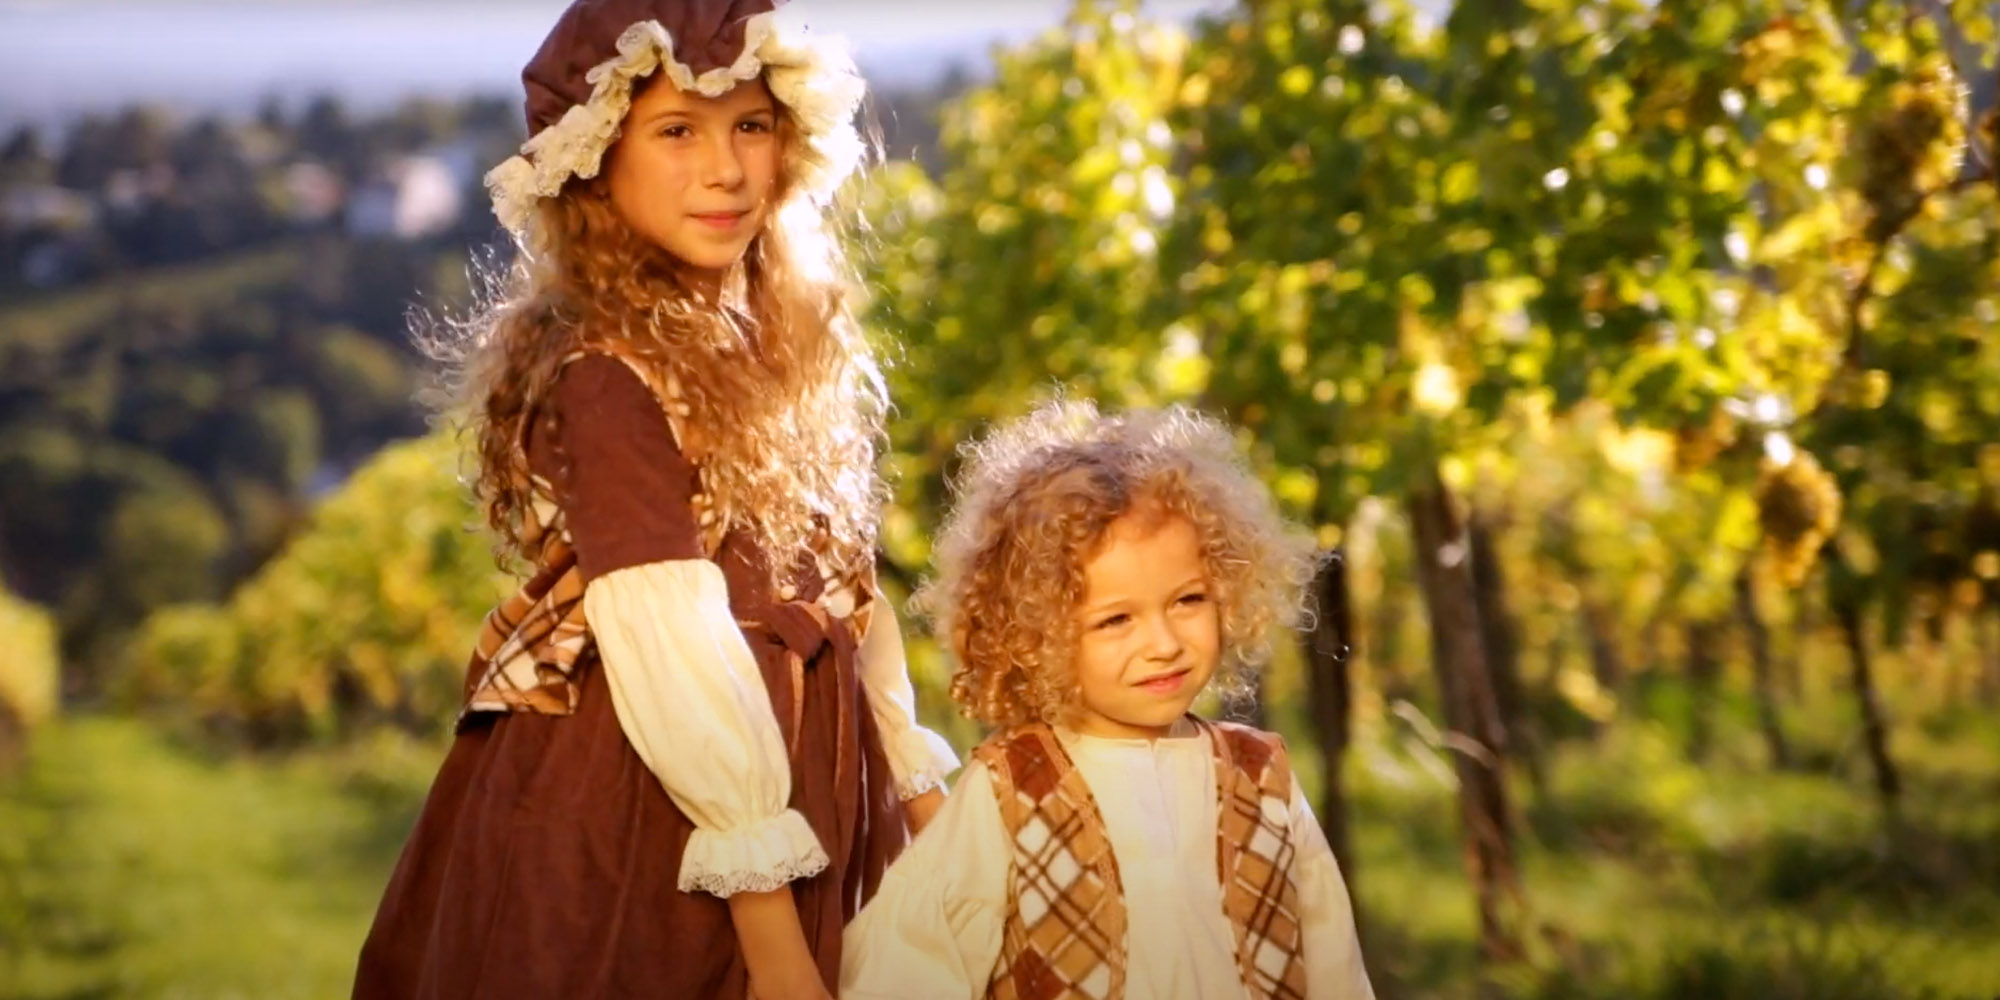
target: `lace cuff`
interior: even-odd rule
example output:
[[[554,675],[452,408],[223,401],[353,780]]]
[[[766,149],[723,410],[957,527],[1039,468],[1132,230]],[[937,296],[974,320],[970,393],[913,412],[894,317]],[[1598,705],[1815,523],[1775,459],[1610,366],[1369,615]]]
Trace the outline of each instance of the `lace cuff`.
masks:
[[[697,829],[689,838],[679,871],[678,888],[686,892],[706,892],[725,898],[739,892],[773,891],[795,880],[818,875],[830,861],[804,816],[791,808],[776,816],[731,830]]]
[[[907,728],[898,733],[885,733],[885,753],[896,781],[898,796],[905,801],[946,786],[946,777],[960,766],[960,761],[950,744],[934,731],[919,725]]]
[[[875,615],[860,646],[859,658],[868,700],[874,713],[901,800],[907,801],[945,784],[945,777],[959,767],[959,760],[949,744],[917,721],[915,690],[908,673],[905,650],[893,603],[878,596]]]

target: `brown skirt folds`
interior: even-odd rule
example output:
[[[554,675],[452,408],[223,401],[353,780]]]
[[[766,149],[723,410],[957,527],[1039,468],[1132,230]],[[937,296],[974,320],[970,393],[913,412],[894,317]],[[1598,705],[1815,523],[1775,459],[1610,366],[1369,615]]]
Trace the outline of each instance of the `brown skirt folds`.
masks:
[[[617,719],[597,661],[580,666],[580,707],[568,718],[519,713],[471,718],[455,739],[395,870],[362,950],[353,995],[358,1000],[477,998],[743,998],[748,984],[725,899],[676,889],[680,857],[694,827],[628,744]],[[842,928],[874,892],[887,865],[906,842],[904,812],[858,678],[854,641],[843,623],[822,630],[794,606],[777,605],[768,625],[746,630],[792,756],[792,806],[806,817],[831,859],[823,874],[791,883],[804,931],[830,991],[837,986]],[[794,728],[794,684],[804,695]]]

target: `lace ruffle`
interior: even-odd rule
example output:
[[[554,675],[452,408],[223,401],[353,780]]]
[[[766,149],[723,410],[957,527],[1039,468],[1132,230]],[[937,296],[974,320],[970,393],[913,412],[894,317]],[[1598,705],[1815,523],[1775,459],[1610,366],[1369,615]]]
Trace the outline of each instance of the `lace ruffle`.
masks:
[[[662,69],[680,88],[713,97],[763,73],[773,94],[797,119],[804,140],[789,153],[791,172],[816,203],[828,200],[859,164],[865,148],[852,122],[866,88],[845,45],[836,39],[816,36],[782,10],[756,15],[747,23],[744,50],[733,64],[695,75],[689,66],[674,57],[674,40],[659,22],[650,20],[629,26],[619,37],[616,55],[591,69],[585,79],[593,85],[592,97],[522,144],[521,153],[490,170],[485,179],[499,220],[517,236],[527,233],[537,200],[556,195],[570,177],[594,178],[630,106],[633,82]]]
[[[826,869],[830,861],[803,815],[791,809],[746,827],[724,831],[697,829],[689,838],[681,864],[677,887],[682,891],[710,893],[725,898],[740,892],[772,891],[798,879],[814,876]]]
[[[949,743],[936,733],[922,726],[913,726],[893,735],[886,743],[885,750],[895,777],[899,798],[905,801],[915,798],[931,790],[945,788],[947,776],[960,766],[960,761]]]

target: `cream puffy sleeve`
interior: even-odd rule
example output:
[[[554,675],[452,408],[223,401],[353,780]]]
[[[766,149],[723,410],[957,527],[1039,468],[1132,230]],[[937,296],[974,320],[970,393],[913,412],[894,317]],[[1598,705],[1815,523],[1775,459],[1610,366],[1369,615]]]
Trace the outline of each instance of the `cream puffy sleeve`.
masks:
[[[843,1000],[975,1000],[984,996],[1000,952],[1012,852],[988,772],[976,761],[968,766],[935,818],[890,868],[875,896],[844,931],[839,997]]]
[[[901,798],[907,800],[945,785],[947,776],[959,767],[959,760],[947,740],[917,722],[915,693],[909,674],[900,623],[891,602],[878,592],[873,603],[873,618],[859,649],[858,657],[867,699],[884,742],[885,750]]]
[[[761,672],[734,619],[723,573],[703,552],[690,503],[698,478],[679,449],[665,415],[646,385],[617,359],[594,355],[568,364],[553,390],[556,483],[586,584],[583,603],[622,730],[637,754],[696,827],[680,860],[678,888],[721,895],[773,889],[824,870],[829,860],[803,815],[787,807],[792,793],[789,761]]]
[[[1296,856],[1295,869],[1303,927],[1302,947],[1306,967],[1308,1000],[1373,1000],[1374,994],[1363,963],[1350,897],[1338,863],[1312,810],[1295,781],[1290,822],[1294,833]]]

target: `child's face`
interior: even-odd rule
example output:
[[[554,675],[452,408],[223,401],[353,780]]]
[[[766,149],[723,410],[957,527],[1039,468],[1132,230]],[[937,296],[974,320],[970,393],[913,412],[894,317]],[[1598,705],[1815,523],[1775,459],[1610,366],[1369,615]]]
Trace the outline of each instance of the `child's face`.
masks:
[[[1164,734],[1187,710],[1213,674],[1221,655],[1219,614],[1196,529],[1183,518],[1131,512],[1111,524],[1101,550],[1084,564],[1086,592],[1079,608],[1081,634],[1076,665],[1082,700],[1075,728],[1090,735],[1150,739]]]
[[[738,262],[762,228],[778,173],[780,152],[774,100],[761,79],[745,82],[715,99],[684,91],[663,77],[637,95],[623,123],[620,137],[608,153],[605,175],[612,203],[627,225],[658,246],[696,268],[720,271]]]

